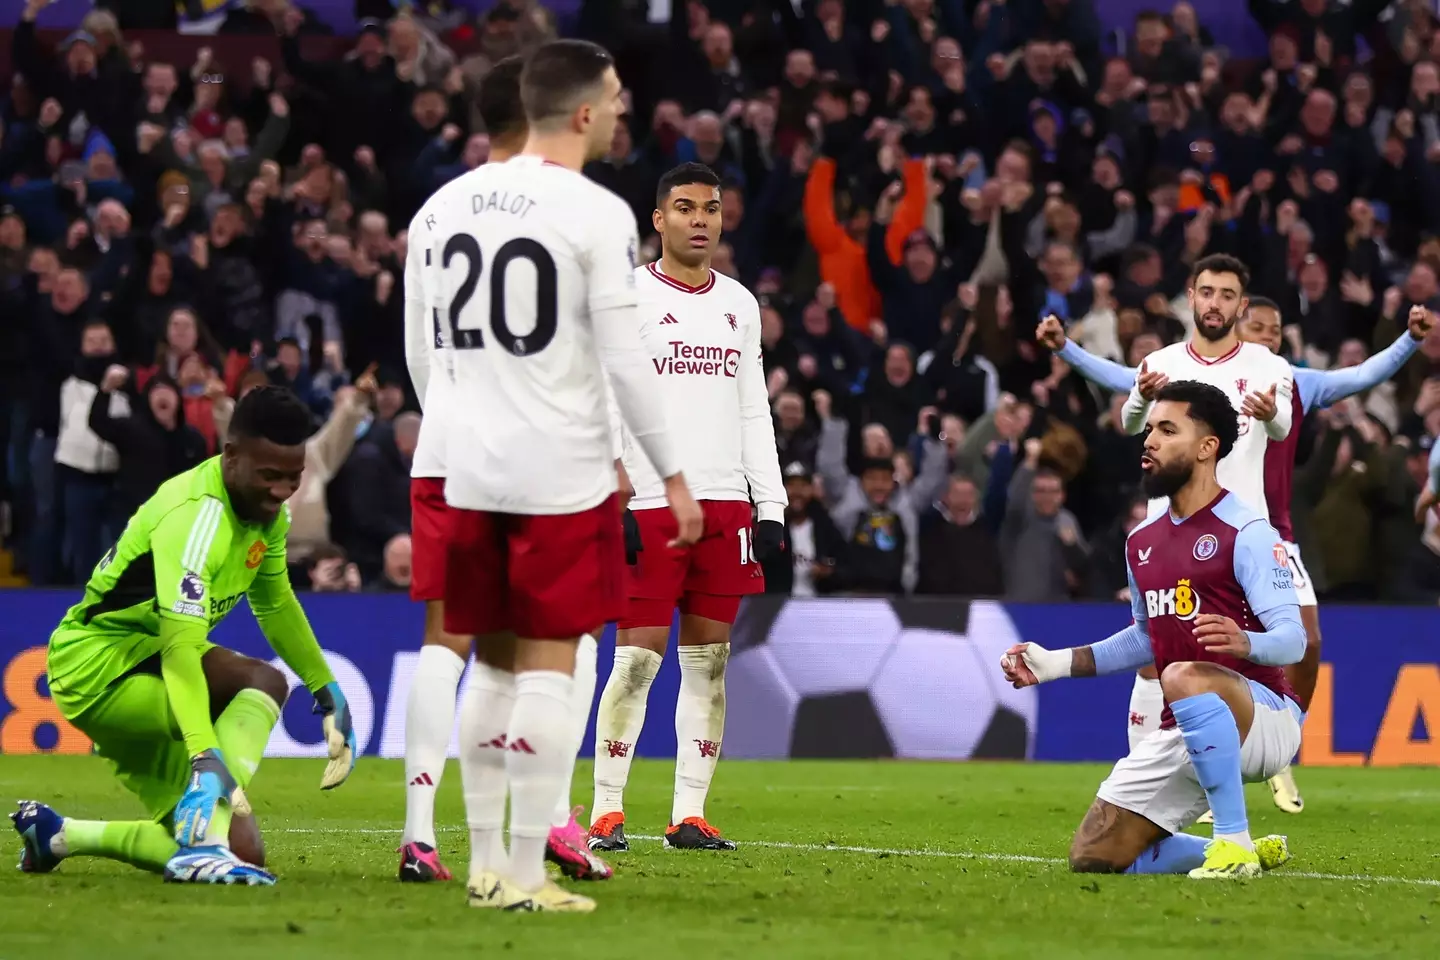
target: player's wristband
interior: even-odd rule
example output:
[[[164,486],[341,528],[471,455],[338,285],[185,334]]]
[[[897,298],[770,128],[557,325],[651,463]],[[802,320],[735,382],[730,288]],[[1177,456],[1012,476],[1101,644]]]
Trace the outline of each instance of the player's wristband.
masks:
[[[1070,677],[1072,673],[1072,652],[1069,648],[1051,651],[1031,642],[1023,653],[1025,662],[1040,683]]]

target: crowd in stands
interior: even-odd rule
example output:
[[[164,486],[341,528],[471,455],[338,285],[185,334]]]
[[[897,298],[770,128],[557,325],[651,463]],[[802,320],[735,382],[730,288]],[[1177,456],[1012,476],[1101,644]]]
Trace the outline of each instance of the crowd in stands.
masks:
[[[566,28],[615,51],[630,110],[608,154],[585,171],[633,207],[648,259],[659,255],[650,217],[657,177],[676,162],[700,160],[722,175],[724,236],[714,264],[761,298],[764,358],[789,502],[790,556],[766,570],[772,591],[993,596],[1021,601],[1114,600],[1124,590],[1123,537],[1141,518],[1138,440],[1119,429],[1119,404],[1035,342],[1040,317],[1054,313],[1087,350],[1132,365],[1193,328],[1184,292],[1192,263],[1208,253],[1234,253],[1252,269],[1251,291],[1281,304],[1286,357],[1308,367],[1353,366],[1402,335],[1411,305],[1440,306],[1440,21],[1423,0],[1248,0],[1269,38],[1267,58],[1228,60],[1190,1],[1138,15],[1127,36],[1104,35],[1091,0],[673,0],[669,23],[649,23],[644,3],[586,0]],[[236,398],[261,383],[291,386],[315,413],[305,484],[292,502],[294,579],[315,590],[403,589],[409,582],[408,468],[421,417],[403,365],[402,282],[408,219],[437,186],[487,160],[489,141],[472,108],[474,88],[493,62],[557,35],[557,18],[535,0],[501,0],[479,18],[448,3],[355,2],[360,32],[338,60],[307,54],[307,37],[329,29],[290,0],[253,0],[229,13],[214,44],[187,63],[154,59],[125,31],[173,25],[174,3],[99,3],[78,31],[50,37],[34,27],[48,0],[21,0],[0,142],[0,534],[33,584],[80,584],[133,510],[162,480],[216,453]],[[1440,335],[1431,334],[1394,381],[1305,420],[1293,507],[1299,539],[1323,600],[1440,600],[1440,529],[1412,518],[1440,421]],[[224,35],[274,36],[274,57],[221,62]]]

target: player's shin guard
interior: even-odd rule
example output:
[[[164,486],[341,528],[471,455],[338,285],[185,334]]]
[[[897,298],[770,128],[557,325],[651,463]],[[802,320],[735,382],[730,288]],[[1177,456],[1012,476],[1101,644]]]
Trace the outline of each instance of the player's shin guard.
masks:
[[[443,774],[451,732],[455,722],[457,691],[466,661],[443,645],[432,644],[421,647],[407,702],[405,743],[406,816],[401,845],[415,842],[435,847],[434,802]]]
[[[611,674],[601,695],[597,717],[594,776],[595,791],[591,814],[592,824],[605,814],[622,812],[623,796],[632,760],[635,743],[643,727],[649,690],[661,666],[662,656],[651,650],[637,646],[617,645]]]
[[[1253,842],[1250,838],[1241,771],[1241,742],[1234,716],[1222,698],[1212,691],[1174,701],[1171,706],[1200,784],[1205,791],[1214,817],[1214,837],[1218,840],[1231,840],[1247,850],[1253,850]]]
[[[583,740],[593,702],[596,679],[597,644],[593,637],[584,634],[580,639],[577,649],[572,692],[572,734],[567,755],[572,759],[567,767],[563,785],[551,821],[552,827],[561,828],[569,825],[571,817],[571,796],[575,760]]]
[[[1159,728],[1161,716],[1164,706],[1164,698],[1162,686],[1158,679],[1150,679],[1137,674],[1133,686],[1130,700],[1127,733],[1129,745],[1132,752],[1140,740]]]
[[[266,746],[280,715],[280,707],[270,695],[258,689],[246,688],[237,693],[215,722],[214,729],[228,770],[241,790],[247,789],[257,771]],[[207,835],[206,845],[227,847],[231,821],[235,811],[226,801],[216,808]]]
[[[1182,833],[1161,839],[1145,850],[1125,872],[1132,874],[1187,874],[1204,863],[1207,839]]]
[[[574,757],[566,752],[571,743],[573,677],[556,671],[526,671],[516,675],[516,697],[507,738],[505,760],[511,798],[509,878],[523,890],[537,890],[545,883],[544,857],[552,813]]]
[[[506,800],[506,736],[515,704],[516,688],[514,675],[477,660],[460,714],[460,765],[471,851],[470,877],[477,877],[486,872],[502,872],[506,866],[503,832]]]
[[[280,715],[280,707],[272,697],[259,689],[247,688],[238,692],[215,722],[215,732],[228,767],[238,786],[242,789],[248,788],[258,768],[271,735]]]
[[[62,833],[51,845],[61,847],[55,853],[64,856],[93,856],[123,862],[147,871],[160,873],[179,849],[169,828],[163,824],[152,821],[109,822],[66,819]]]
[[[724,729],[726,708],[725,673],[730,647],[728,643],[679,647],[678,655],[681,678],[675,717],[677,744],[677,758],[671,822],[676,825],[691,817],[704,818],[705,799],[718,761]]]

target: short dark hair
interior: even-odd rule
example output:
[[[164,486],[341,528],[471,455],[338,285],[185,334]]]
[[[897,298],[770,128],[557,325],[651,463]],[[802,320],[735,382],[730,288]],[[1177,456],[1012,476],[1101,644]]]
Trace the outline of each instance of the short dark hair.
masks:
[[[234,439],[251,438],[267,440],[280,446],[296,446],[305,443],[313,432],[313,423],[310,411],[292,391],[278,386],[263,386],[250,391],[236,404],[229,429],[229,438]]]
[[[1194,266],[1190,278],[1190,283],[1192,287],[1201,273],[1205,272],[1233,274],[1239,279],[1242,295],[1248,285],[1250,278],[1249,269],[1238,259],[1228,254],[1218,253],[1206,256],[1197,261]]]
[[[505,58],[496,63],[480,82],[476,96],[476,107],[486,132],[491,138],[516,137],[525,132],[527,125],[526,117],[521,98],[521,77],[524,66],[524,59],[518,55]]]
[[[699,184],[719,188],[722,180],[709,166],[698,162],[685,162],[666,172],[658,181],[656,196],[656,208],[662,208],[666,199],[671,191],[678,187],[694,184]]]
[[[520,80],[520,91],[526,117],[532,126],[549,123],[568,116],[579,106],[581,98],[600,82],[606,71],[614,66],[613,58],[603,47],[587,41],[567,39],[549,42],[536,49],[525,63]]]
[[[1275,301],[1267,297],[1259,296],[1252,296],[1249,298],[1248,309],[1252,311],[1257,308],[1268,309],[1274,310],[1277,314],[1280,313],[1280,307]]]
[[[1187,404],[1189,418],[1205,427],[1219,442],[1217,461],[1225,458],[1233,449],[1239,434],[1238,414],[1224,393],[1216,387],[1197,381],[1179,380],[1167,384],[1156,393],[1155,402],[1168,401]]]

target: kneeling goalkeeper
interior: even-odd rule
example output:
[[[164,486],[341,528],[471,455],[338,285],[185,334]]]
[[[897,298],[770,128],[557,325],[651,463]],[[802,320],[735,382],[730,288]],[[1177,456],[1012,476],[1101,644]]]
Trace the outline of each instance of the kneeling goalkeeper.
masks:
[[[293,394],[275,386],[250,391],[236,407],[222,454],[166,482],[131,518],[118,542],[99,562],[79,603],[70,609],[50,639],[48,665],[50,692],[65,718],[89,737],[123,783],[144,805],[151,819],[110,823],[65,818],[37,801],[24,801],[11,817],[24,842],[20,870],[47,873],[69,856],[99,856],[132,864],[178,882],[269,885],[276,879],[264,869],[264,848],[245,796],[289,690],[288,677],[269,664],[211,644],[207,634],[245,596],[268,643],[314,695],[331,756],[322,779],[322,790],[342,784],[354,766],[355,745],[350,713],[286,575],[286,536],[291,522],[284,504],[300,484],[311,425],[309,412]]]

